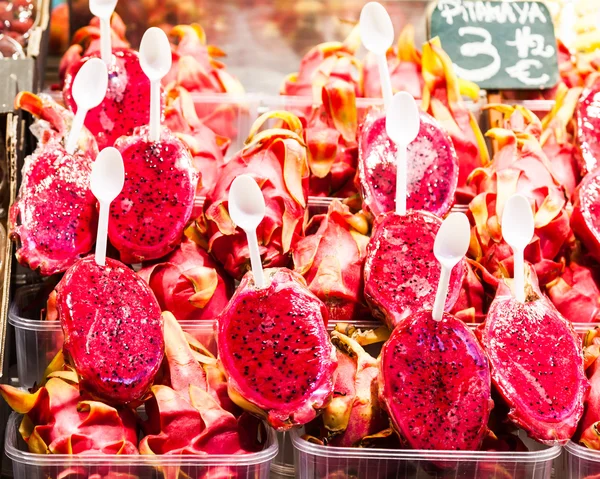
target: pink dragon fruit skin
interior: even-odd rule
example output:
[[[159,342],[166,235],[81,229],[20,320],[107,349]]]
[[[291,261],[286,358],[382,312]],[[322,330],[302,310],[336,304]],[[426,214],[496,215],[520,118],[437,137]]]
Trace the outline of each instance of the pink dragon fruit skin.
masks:
[[[150,285],[163,311],[170,311],[179,321],[186,320],[210,320],[216,318],[221,311],[225,308],[233,292],[233,281],[214,261],[205,250],[192,241],[186,238],[176,250],[159,262],[143,268],[138,274]]]
[[[82,134],[80,144],[87,149],[77,149],[73,155],[67,153],[63,144],[63,138],[73,117],[67,111],[50,100],[25,92],[16,97],[16,106],[32,113],[42,119],[50,121],[49,127],[36,123],[39,142],[35,152],[25,159],[19,193],[9,212],[9,237],[18,243],[16,255],[18,261],[34,270],[38,269],[43,276],[63,272],[91,250],[95,240],[98,217],[96,209],[96,200],[91,192],[89,185],[92,164],[97,152],[96,144],[86,131]]]
[[[106,96],[99,106],[90,110],[86,117],[85,124],[95,136],[100,149],[113,145],[119,137],[132,135],[135,128],[148,124],[149,120],[150,90],[150,82],[140,67],[138,53],[129,49],[114,49],[113,54],[113,61],[109,69],[109,84]],[[75,113],[77,109],[72,93],[72,87],[75,76],[86,61],[91,58],[98,58],[101,53],[95,52],[72,65],[67,72],[64,84],[63,93],[65,104]]]
[[[364,269],[365,297],[374,315],[386,323],[391,330],[406,318],[420,309],[432,309],[441,268],[433,253],[433,245],[442,220],[429,212],[409,210],[405,216],[388,213],[378,216],[374,224],[372,237],[367,247],[367,256]],[[452,270],[446,307],[447,311],[451,309],[459,296],[465,271],[464,260]]]
[[[600,262],[600,168],[586,175],[580,183],[573,196],[573,211],[571,217],[571,227],[577,236],[583,243],[591,256]]]
[[[595,170],[600,164],[600,144],[597,133],[600,128],[600,114],[598,113],[600,104],[600,75],[596,75],[591,76],[588,80],[586,87],[582,93],[577,106],[578,138],[579,146],[583,157],[582,170],[584,174]]]
[[[48,304],[48,317],[59,316],[64,334],[64,352],[81,378],[81,388],[95,396],[117,404],[128,404],[144,398],[162,362],[164,352],[163,329],[160,308],[152,292],[146,283],[130,269],[118,261],[107,258],[105,268],[98,265],[91,254],[78,262],[69,269],[50,297]]]
[[[387,409],[395,430],[415,449],[454,450],[477,450],[488,432],[487,424],[493,404],[491,397],[491,381],[488,361],[474,334],[464,323],[453,316],[445,313],[441,321],[435,321],[428,310],[414,313],[395,329],[383,348],[379,360],[379,391],[380,399]]]
[[[111,204],[108,234],[111,242],[119,252],[122,261],[129,264],[161,258],[175,249],[182,239],[184,229],[192,213],[199,174],[192,165],[192,158],[186,147],[166,128],[162,128],[160,142],[151,142],[148,136],[148,127],[137,129],[134,136],[120,138],[114,146],[122,153],[125,169],[125,182],[122,192]]]
[[[333,394],[334,374],[337,364],[335,348],[331,343],[326,329],[327,311],[324,304],[306,288],[306,284],[301,276],[285,268],[264,270],[266,288],[257,290],[251,271],[246,274],[227,307],[218,318],[218,335],[219,361],[228,378],[228,389],[230,398],[241,407],[255,414],[265,417],[271,426],[279,430],[286,430],[295,425],[305,424],[315,418],[318,410],[326,406]]]
[[[419,136],[408,146],[407,208],[425,210],[440,216],[445,215],[452,206],[458,182],[459,166],[457,156],[450,138],[433,117],[421,111]],[[375,216],[379,214],[395,210],[396,174],[396,146],[387,136],[385,115],[378,112],[369,115],[363,124],[359,138],[359,154],[358,175],[364,207]]]
[[[489,359],[493,383],[510,408],[509,419],[522,428],[534,439],[548,445],[565,444],[574,434],[584,409],[584,402],[590,387],[585,375],[581,340],[570,323],[559,313],[546,296],[541,293],[534,269],[527,265],[526,303],[521,303],[515,299],[506,280],[499,282],[496,296],[489,309],[486,321],[475,331]]]
[[[599,430],[600,412],[600,361],[597,357],[592,364],[586,371],[590,382],[590,393],[585,404],[585,412],[579,423],[578,430],[576,436],[578,442],[591,449],[600,450],[600,434]]]

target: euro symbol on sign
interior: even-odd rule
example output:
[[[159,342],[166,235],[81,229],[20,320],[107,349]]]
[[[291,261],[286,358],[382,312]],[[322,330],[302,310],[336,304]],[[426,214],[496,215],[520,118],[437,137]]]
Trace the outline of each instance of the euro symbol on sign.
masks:
[[[532,78],[531,75],[530,68],[535,68],[540,69],[543,67],[542,62],[536,59],[520,59],[515,65],[506,68],[506,71],[509,76],[518,80],[522,83],[529,86],[540,86],[546,84],[550,79],[549,75],[545,74],[545,73],[536,78]]]

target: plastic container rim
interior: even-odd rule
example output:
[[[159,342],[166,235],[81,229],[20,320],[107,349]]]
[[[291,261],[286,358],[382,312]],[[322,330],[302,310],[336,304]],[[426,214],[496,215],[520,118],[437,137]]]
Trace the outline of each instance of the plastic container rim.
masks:
[[[576,443],[570,440],[565,446],[565,451],[570,454],[579,458],[587,461],[600,462],[600,451],[587,448]]]
[[[557,445],[540,451],[524,452],[499,452],[477,451],[443,451],[421,450],[375,449],[367,448],[363,449],[353,448],[329,447],[311,443],[303,439],[298,430],[292,430],[290,433],[294,447],[301,452],[322,457],[352,459],[365,459],[409,460],[454,461],[481,461],[518,462],[533,463],[553,460],[561,455],[562,447]]]
[[[181,455],[177,456],[165,455],[123,455],[119,456],[97,455],[87,455],[81,456],[61,454],[36,454],[26,451],[21,451],[16,445],[18,426],[18,420],[23,416],[14,412],[10,416],[7,425],[7,435],[5,449],[6,455],[10,460],[22,464],[40,466],[62,466],[66,464],[70,466],[101,465],[107,464],[119,466],[166,466],[170,465],[177,466],[185,465],[190,466],[251,466],[272,461],[278,453],[278,444],[275,432],[272,428],[268,428],[267,445],[263,451],[241,455],[235,455],[213,454],[204,456],[194,455]]]

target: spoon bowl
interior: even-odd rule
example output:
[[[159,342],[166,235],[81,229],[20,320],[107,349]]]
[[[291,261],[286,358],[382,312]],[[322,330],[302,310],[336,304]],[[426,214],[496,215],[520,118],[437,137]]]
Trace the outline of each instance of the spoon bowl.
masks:
[[[95,255],[96,264],[104,267],[106,260],[106,252],[110,204],[120,193],[124,185],[125,175],[123,159],[119,151],[112,147],[108,147],[100,152],[92,166],[90,184],[91,190],[98,201],[99,205],[99,216]]]
[[[89,8],[92,15],[96,16],[102,19],[107,17],[109,20],[117,5],[117,0],[89,0]]]
[[[167,36],[161,28],[154,27],[150,27],[144,34],[141,42],[139,51],[140,57],[140,65],[142,69],[151,82],[160,81],[170,71],[172,63],[172,54],[170,44]]]
[[[376,55],[385,55],[394,42],[394,28],[390,16],[384,7],[379,2],[369,2],[363,8],[360,15],[360,32],[362,42],[366,49]]]
[[[524,250],[533,237],[535,226],[534,219],[529,200],[524,196],[519,194],[515,194],[508,199],[504,207],[502,218],[502,234],[505,241],[513,249],[514,263],[514,294],[518,301],[524,302],[526,298],[525,289]]]
[[[108,84],[108,71],[105,62],[98,58],[92,58],[85,62],[77,74],[74,80],[72,89],[73,99],[77,106],[77,109],[66,144],[66,149],[69,154],[73,154],[77,145],[77,142],[85,121],[85,117],[90,110],[101,104],[106,95]]]
[[[413,97],[406,92],[398,92],[392,99],[391,103],[386,112],[386,131],[391,140],[397,145],[396,167],[396,214],[402,215],[406,215],[407,179],[408,170],[407,157],[408,154],[407,149],[409,144],[416,139],[419,132],[420,124],[420,116],[418,107]]]
[[[467,252],[470,241],[470,224],[467,216],[463,213],[451,213],[442,223],[436,237],[434,244],[434,254],[441,266],[441,272],[432,314],[434,320],[439,321],[442,319],[448,292],[449,283],[452,270],[464,257]]]
[[[231,218],[235,224],[245,231],[248,243],[252,270],[256,287],[260,289],[264,288],[265,283],[257,237],[256,229],[263,219],[266,211],[265,201],[259,186],[251,176],[247,175],[240,175],[234,179],[229,190],[228,205],[229,213]]]

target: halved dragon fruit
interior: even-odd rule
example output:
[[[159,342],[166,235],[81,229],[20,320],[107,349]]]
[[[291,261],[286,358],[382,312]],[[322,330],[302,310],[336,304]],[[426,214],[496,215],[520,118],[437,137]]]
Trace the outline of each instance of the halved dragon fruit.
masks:
[[[193,208],[198,179],[198,174],[193,166],[191,155],[183,143],[166,127],[162,128],[160,140],[156,143],[149,139],[149,130],[147,126],[136,130],[134,136],[120,138],[115,145],[122,155],[125,168],[125,181],[123,189],[117,198],[111,203],[108,235],[112,244],[119,252],[122,261],[129,264],[161,258],[175,249],[182,239],[183,231],[191,216]]]
[[[535,440],[549,445],[564,444],[573,436],[584,409],[584,402],[590,387],[584,372],[581,341],[570,323],[559,313],[546,296],[541,293],[535,272],[532,267],[527,266],[525,303],[520,303],[512,294],[513,281],[505,279],[499,283],[496,296],[489,309],[486,321],[476,331],[490,361],[493,383],[510,408],[509,419],[522,428]]]
[[[96,200],[90,189],[91,166],[97,153],[97,146],[89,131],[83,130],[79,140],[79,147],[72,156],[65,151],[64,141],[73,119],[73,115],[47,97],[38,97],[28,92],[22,92],[15,98],[15,106],[31,113],[38,118],[32,128],[38,139],[38,145],[35,151],[25,159],[18,197],[11,206],[9,216],[9,235],[17,244],[16,256],[18,261],[34,270],[38,269],[43,276],[63,272],[91,250],[95,240],[98,217],[96,209]]]
[[[308,180],[309,172],[306,149],[303,138],[303,129],[300,120],[291,113],[283,111],[267,112],[255,121],[246,146],[220,169],[216,186],[206,199],[204,205],[206,233],[198,221],[197,225],[208,239],[208,250],[224,267],[233,278],[240,280],[249,268],[249,253],[245,233],[233,223],[228,212],[228,192],[233,181],[239,174],[250,174],[260,186],[266,205],[266,215],[257,230],[260,254],[265,267],[285,266],[289,263],[292,249],[303,233],[306,219],[308,194]],[[258,132],[269,119],[283,120],[285,127],[268,129]]]
[[[394,331],[383,347],[379,360],[379,385],[380,399],[388,411],[395,430],[413,449],[456,450],[477,450],[488,432],[487,424],[492,407],[490,370],[487,359],[473,332],[463,322],[451,315],[445,313],[441,321],[434,321],[430,310],[418,312],[406,318]]]
[[[600,164],[600,144],[597,133],[600,129],[600,74],[596,74],[591,76],[586,83],[586,87],[583,91],[577,105],[578,141],[583,159],[582,170],[583,174],[594,171]]]
[[[77,384],[62,378],[60,374],[55,377],[51,373],[44,385],[32,393],[7,385],[0,385],[0,393],[10,407],[20,414],[24,414],[19,431],[28,446],[30,452],[37,454],[90,454],[113,455],[138,454],[137,446],[138,442],[135,412],[128,408],[117,409],[94,399],[87,393],[80,390]]]
[[[437,37],[424,44],[422,59],[423,76],[425,83],[422,99],[422,108],[433,116],[449,134],[458,157],[460,170],[458,179],[457,202],[461,204],[468,204],[474,195],[466,180],[475,168],[486,165],[490,159],[485,141],[476,119],[463,100],[461,93],[468,92],[474,101],[478,101],[479,88],[474,84],[465,85],[466,82],[459,80],[454,73],[451,59],[442,49],[439,39]]]
[[[150,116],[150,81],[141,69],[138,53],[130,49],[113,49],[112,62],[108,69],[109,73],[108,89],[105,97],[101,104],[89,111],[86,117],[85,124],[96,137],[100,149],[114,145],[115,141],[122,136],[129,136],[133,134],[135,128],[148,124]],[[63,93],[65,103],[72,111],[77,112],[77,106],[73,98],[72,89],[74,78],[85,62],[91,58],[100,58],[100,52],[96,51],[83,58],[78,62],[69,67],[65,77]]]
[[[451,140],[448,135],[431,115],[421,112],[419,136],[408,146],[407,169],[407,208],[429,211],[437,216],[443,216],[449,211],[453,203],[459,178],[459,162]],[[358,175],[363,203],[363,207],[375,216],[395,210],[396,174],[396,146],[389,138],[386,131],[386,116],[379,112],[374,112],[369,115],[363,124],[359,138],[359,152]]]
[[[364,270],[365,290],[365,297],[374,315],[386,323],[391,330],[398,325],[406,318],[422,309],[432,309],[441,270],[440,266],[433,253],[434,240],[442,221],[436,216],[428,212],[409,210],[405,216],[388,213],[378,216],[375,221],[372,236],[367,248],[367,257]],[[451,309],[458,299],[465,271],[465,263],[463,259],[452,271],[446,305],[447,310]]]
[[[163,311],[170,311],[179,321],[186,320],[215,319],[227,304],[233,292],[233,281],[227,275],[214,261],[205,250],[192,241],[186,238],[176,250],[159,262],[145,267],[137,273],[150,285]]]
[[[307,227],[307,236],[298,242],[293,251],[294,270],[303,275],[311,291],[325,303],[329,313],[329,319],[334,322],[364,319],[369,313],[363,297],[363,268],[366,255],[366,249],[369,239],[366,235],[369,227],[365,218],[351,213],[348,207],[335,200],[329,206],[327,214],[313,217]]]
[[[327,311],[324,304],[308,290],[302,277],[288,269],[265,269],[265,289],[257,289],[251,271],[246,274],[227,307],[218,318],[218,335],[219,361],[228,378],[228,389],[230,398],[245,410],[266,418],[270,425],[279,430],[286,430],[294,426],[309,423],[327,404],[333,395],[334,375],[337,364],[335,349],[330,340],[326,329]]]
[[[413,25],[407,24],[401,32],[398,38],[397,48],[390,48],[386,54],[393,92],[406,91],[417,99],[421,98],[424,83],[421,71],[422,63],[421,54],[415,46],[414,29]],[[364,96],[370,98],[382,98],[380,75],[376,57],[369,52],[364,63]]]
[[[190,93],[182,87],[169,90],[167,100],[167,106],[165,110],[165,124],[188,148],[193,158],[194,166],[200,175],[196,195],[205,196],[215,187],[219,168],[225,163],[224,157],[231,142],[230,139],[219,136],[203,123],[198,117],[194,105],[193,99]]]
[[[143,399],[151,385],[163,359],[164,347],[160,308],[150,288],[136,273],[120,262],[107,258],[105,267],[97,265],[93,254],[74,264],[67,272],[50,297],[48,303],[48,319],[59,319],[64,333],[64,353],[81,378],[81,388],[95,396],[117,404],[128,404]]]

